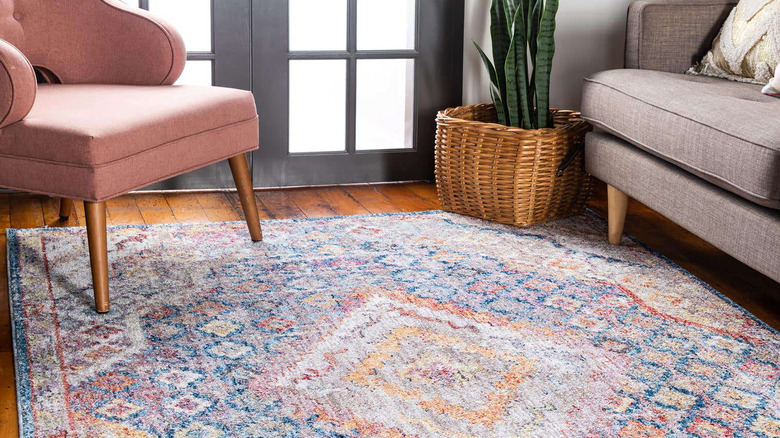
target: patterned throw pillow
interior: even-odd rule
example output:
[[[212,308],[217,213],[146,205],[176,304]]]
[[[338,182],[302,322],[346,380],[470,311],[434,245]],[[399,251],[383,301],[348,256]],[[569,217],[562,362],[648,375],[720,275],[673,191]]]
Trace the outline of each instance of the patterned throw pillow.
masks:
[[[774,76],[775,69],[780,62],[780,0],[740,0],[724,24],[712,47],[700,63],[689,70],[689,74],[710,76],[764,85],[768,83]]]

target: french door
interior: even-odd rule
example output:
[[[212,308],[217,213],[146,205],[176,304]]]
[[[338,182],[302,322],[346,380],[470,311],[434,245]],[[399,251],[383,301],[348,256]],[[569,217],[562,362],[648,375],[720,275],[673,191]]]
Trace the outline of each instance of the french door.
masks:
[[[254,184],[261,186],[303,185],[429,179],[433,177],[433,152],[436,111],[460,102],[462,75],[463,2],[454,0],[253,0],[254,60],[253,89],[257,98],[260,117],[261,147],[254,161]]]
[[[433,152],[436,111],[460,103],[462,76],[463,0],[124,0],[164,17],[181,31],[188,49],[188,63],[179,83],[223,86],[250,90],[254,93],[260,117],[260,149],[249,156],[256,187],[431,179],[433,175]],[[155,189],[184,189],[227,188],[233,186],[228,166],[222,163],[149,187]]]

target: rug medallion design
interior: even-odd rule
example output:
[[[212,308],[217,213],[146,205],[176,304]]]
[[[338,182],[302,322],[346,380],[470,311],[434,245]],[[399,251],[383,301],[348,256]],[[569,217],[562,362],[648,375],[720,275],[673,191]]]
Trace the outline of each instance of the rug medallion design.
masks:
[[[9,230],[9,270],[21,430],[23,436],[180,437],[464,437],[709,436],[780,437],[780,335],[667,260],[627,238],[620,248],[605,244],[605,222],[591,214],[521,230],[442,212],[266,222],[264,243],[250,244],[244,223],[110,228],[112,313],[94,314],[84,229]]]

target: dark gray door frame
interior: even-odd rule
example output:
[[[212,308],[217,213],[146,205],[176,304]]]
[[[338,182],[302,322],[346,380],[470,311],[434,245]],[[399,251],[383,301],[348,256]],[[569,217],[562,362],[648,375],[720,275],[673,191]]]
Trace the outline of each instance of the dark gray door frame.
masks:
[[[373,51],[356,51],[356,0],[348,0],[347,52],[289,52],[288,47],[288,0],[253,0],[253,88],[260,116],[261,150],[254,153],[254,186],[287,186],[432,179],[436,111],[459,104],[462,98],[463,0],[418,0],[416,50]],[[289,63],[290,59],[346,59],[348,64],[347,79],[347,143],[345,152],[300,154],[290,154],[287,149],[288,135]],[[415,125],[414,148],[382,151],[355,151],[355,93],[356,67],[358,59],[392,59],[415,59]]]

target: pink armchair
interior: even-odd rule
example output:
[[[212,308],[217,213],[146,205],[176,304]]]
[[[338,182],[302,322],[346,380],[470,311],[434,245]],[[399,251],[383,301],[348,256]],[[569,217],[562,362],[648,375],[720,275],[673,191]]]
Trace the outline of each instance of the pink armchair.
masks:
[[[174,28],[143,10],[131,8],[118,0],[0,0],[0,187],[61,197],[61,215],[66,218],[72,213],[72,199],[84,200],[96,309],[100,313],[109,311],[109,297],[105,201],[133,190],[227,159],[237,185],[252,241],[263,240],[245,153],[257,149],[259,143],[257,113],[251,92],[216,87],[172,86],[183,70],[187,55],[182,39]]]

